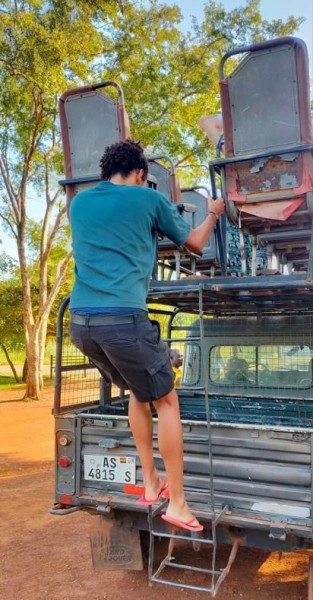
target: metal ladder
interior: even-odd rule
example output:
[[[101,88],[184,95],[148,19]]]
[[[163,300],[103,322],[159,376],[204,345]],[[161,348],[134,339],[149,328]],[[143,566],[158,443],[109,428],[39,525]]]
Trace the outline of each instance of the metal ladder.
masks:
[[[208,374],[206,370],[203,389],[205,399],[208,436],[210,475],[210,489],[208,501],[208,508],[210,508],[211,533],[210,537],[202,537],[202,533],[185,532],[177,533],[177,527],[172,526],[172,532],[168,533],[155,529],[154,520],[166,507],[167,500],[162,501],[157,507],[148,506],[148,520],[150,539],[149,551],[148,574],[149,582],[155,582],[177,587],[210,593],[214,598],[222,582],[228,574],[235,559],[240,542],[240,538],[234,538],[232,547],[226,567],[220,570],[216,568],[217,539],[216,530],[224,515],[231,511],[227,505],[218,513],[215,508],[212,439],[208,387]],[[183,540],[192,544],[194,550],[198,551],[201,545],[209,545],[212,550],[211,568],[202,568],[190,565],[174,562],[173,552],[176,540]],[[165,578],[162,574],[166,568],[199,573],[210,576],[208,585],[194,585]],[[155,538],[167,538],[169,541],[167,554],[154,573]],[[199,288],[200,346],[203,350],[204,338],[204,328],[203,319],[204,315],[203,304],[203,284]]]
[[[218,570],[216,567],[216,554],[217,548],[216,529],[222,518],[228,510],[227,506],[217,515],[212,519],[211,537],[200,537],[200,534],[190,532],[191,535],[175,533],[178,529],[173,526],[173,533],[168,533],[155,529],[153,521],[156,516],[159,515],[167,501],[165,500],[156,508],[148,507],[148,518],[150,538],[148,570],[148,576],[149,582],[164,584],[185,589],[190,589],[209,593],[214,598],[221,584],[229,573],[231,566],[235,559],[240,542],[239,539],[235,539],[232,547],[226,567]],[[202,568],[195,566],[176,562],[173,553],[176,540],[183,540],[192,544],[194,551],[198,551],[201,544],[209,545],[212,549],[211,568]],[[177,571],[192,572],[208,575],[208,581],[207,585],[194,585],[190,583],[172,580],[161,575],[166,568],[173,569]],[[167,538],[169,541],[167,553],[165,557],[154,572],[154,558],[155,538]]]

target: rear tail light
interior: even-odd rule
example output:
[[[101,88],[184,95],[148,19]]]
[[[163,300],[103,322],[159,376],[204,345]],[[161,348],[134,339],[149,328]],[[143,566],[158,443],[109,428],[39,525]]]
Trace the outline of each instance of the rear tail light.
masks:
[[[66,456],[62,456],[61,458],[60,456],[58,463],[60,467],[66,468],[70,466],[71,462],[72,462],[70,458]]]
[[[72,504],[73,497],[69,495],[60,495],[60,503],[65,505]]]

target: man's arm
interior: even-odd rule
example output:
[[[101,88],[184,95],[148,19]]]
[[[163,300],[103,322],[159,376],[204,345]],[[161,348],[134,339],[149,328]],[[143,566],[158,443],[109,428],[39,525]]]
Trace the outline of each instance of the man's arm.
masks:
[[[194,253],[201,254],[204,247],[209,237],[213,231],[215,225],[220,216],[224,213],[225,209],[225,204],[223,199],[219,198],[215,200],[208,198],[208,214],[206,218],[198,227],[191,229],[188,237],[184,245],[189,250]]]

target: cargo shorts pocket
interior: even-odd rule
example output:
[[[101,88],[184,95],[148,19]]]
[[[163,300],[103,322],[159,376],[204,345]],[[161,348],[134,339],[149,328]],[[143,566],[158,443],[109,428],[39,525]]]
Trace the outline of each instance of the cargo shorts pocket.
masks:
[[[124,349],[125,351],[137,345],[138,339],[138,335],[137,330],[135,324],[131,323],[132,324],[109,326],[102,327],[98,329],[97,338],[99,342],[102,347],[112,351],[117,350],[122,352]]]
[[[145,367],[149,377],[150,394],[152,400],[156,400],[164,396],[170,392],[174,386],[174,374],[171,367],[168,357],[165,353],[156,360],[153,365],[148,365]]]

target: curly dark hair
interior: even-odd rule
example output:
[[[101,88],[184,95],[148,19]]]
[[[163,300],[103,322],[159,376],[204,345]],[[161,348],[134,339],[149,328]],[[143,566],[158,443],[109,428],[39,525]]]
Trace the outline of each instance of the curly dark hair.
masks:
[[[143,180],[146,181],[148,174],[148,162],[141,144],[131,139],[128,139],[124,141],[112,144],[106,147],[103,155],[100,161],[101,175],[101,179],[106,180],[110,180],[115,174],[120,174],[125,178],[132,172],[135,170],[144,169]]]

